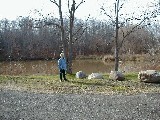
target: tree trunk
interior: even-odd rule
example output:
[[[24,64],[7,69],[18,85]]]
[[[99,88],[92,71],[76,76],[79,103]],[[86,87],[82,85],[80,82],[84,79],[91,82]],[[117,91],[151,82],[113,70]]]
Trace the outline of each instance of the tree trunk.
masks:
[[[116,13],[116,31],[115,44],[115,71],[118,71],[119,67],[119,54],[118,41],[118,34],[119,28],[118,23],[118,19],[119,15],[118,17],[119,9],[118,11],[119,5],[119,0],[117,0],[116,7],[115,6],[116,11],[115,9]]]
[[[64,25],[62,13],[62,9],[61,6],[62,8],[61,0],[59,0],[59,13],[61,25],[60,24],[61,28],[61,38],[63,49],[64,56],[66,57],[66,50],[65,37]]]
[[[73,53],[73,34],[74,20],[76,8],[79,8],[74,5],[76,5],[75,0],[72,1],[71,9],[69,9],[69,15],[70,13],[69,20],[70,20],[69,25],[69,54],[68,58],[69,56],[68,61],[68,73],[72,74],[72,67]],[[69,6],[69,0],[68,2],[68,8]],[[80,5],[83,1],[79,4]]]
[[[68,56],[69,54],[68,59],[68,71],[67,69],[68,73],[72,74],[72,67],[73,53],[73,37],[72,30],[71,29],[73,28],[71,28],[69,33],[69,52]],[[70,27],[72,27],[72,26],[70,23]]]
[[[70,12],[70,16],[69,29],[69,49],[68,64],[68,68],[67,72],[70,74],[72,74],[72,67],[73,53],[73,33],[74,19],[75,7],[75,3],[73,2],[71,10],[68,12]]]

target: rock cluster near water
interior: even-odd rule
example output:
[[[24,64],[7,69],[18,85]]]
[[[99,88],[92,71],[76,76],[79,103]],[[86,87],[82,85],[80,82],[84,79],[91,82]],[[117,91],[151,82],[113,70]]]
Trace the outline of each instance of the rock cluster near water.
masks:
[[[88,74],[88,79],[103,79],[103,75],[100,73],[93,73],[89,75]],[[76,78],[81,79],[83,79],[87,77],[86,73],[82,72],[84,71],[80,71],[76,73]]]
[[[156,83],[160,83],[160,72],[158,72],[155,70],[147,70],[145,71],[140,71],[138,75],[138,79],[142,82],[147,82]]]
[[[158,83],[160,83],[160,72],[158,72],[155,70],[148,70],[144,71],[140,71],[138,74],[138,79],[142,82]],[[122,72],[118,71],[111,71],[109,75],[109,79],[121,81],[125,80],[125,76]],[[103,75],[100,73],[93,73],[89,75],[88,74],[88,79],[103,79]],[[80,71],[76,73],[76,78],[81,79],[87,78],[87,76],[85,72],[81,71]]]

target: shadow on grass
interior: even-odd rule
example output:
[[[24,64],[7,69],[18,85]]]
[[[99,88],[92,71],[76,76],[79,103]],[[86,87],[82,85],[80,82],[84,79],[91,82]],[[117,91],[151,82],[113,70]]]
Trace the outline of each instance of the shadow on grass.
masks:
[[[151,87],[160,87],[160,82],[140,82],[146,85],[144,86]]]

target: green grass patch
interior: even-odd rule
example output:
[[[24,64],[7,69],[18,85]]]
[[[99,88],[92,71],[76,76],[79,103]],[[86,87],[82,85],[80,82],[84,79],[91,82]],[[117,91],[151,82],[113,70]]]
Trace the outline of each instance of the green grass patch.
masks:
[[[10,76],[0,75],[0,88],[5,88],[9,89],[30,91],[48,93],[48,92],[55,93],[77,93],[79,94],[84,93],[103,94],[120,94],[118,93],[125,94],[132,94],[146,92],[160,92],[160,84],[154,84],[144,83],[140,82],[137,78],[137,73],[127,73],[129,74],[125,74],[125,81],[121,81],[109,80],[109,74],[104,74],[104,79],[94,79],[90,80],[86,79],[76,79],[74,74],[71,75],[67,74],[67,78],[70,82],[60,82],[59,79],[59,75],[38,75],[18,76]]]
[[[125,73],[125,78],[126,80],[130,80],[139,81],[137,80],[138,78],[138,73],[128,73],[126,75]]]

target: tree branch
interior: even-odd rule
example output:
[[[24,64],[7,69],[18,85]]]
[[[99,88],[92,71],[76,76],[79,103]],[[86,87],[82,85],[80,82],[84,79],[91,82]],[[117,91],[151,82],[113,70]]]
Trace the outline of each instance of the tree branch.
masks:
[[[50,2],[54,3],[58,8],[59,6],[59,5],[56,0],[50,0]]]
[[[75,42],[82,37],[83,34],[88,27],[86,27],[86,29],[85,27],[80,35],[80,37],[76,38],[77,39],[72,42],[74,43]]]
[[[122,4],[121,5],[118,10],[118,13],[122,7],[123,7],[124,3]]]
[[[104,11],[104,14],[110,18],[113,24],[115,24],[115,22],[111,16],[107,14],[105,9],[103,7],[99,8]]]
[[[71,12],[70,7],[69,0],[68,1],[68,6],[69,14]]]
[[[76,11],[80,5],[86,1],[82,0],[77,6],[75,9]]]
[[[81,30],[83,26],[82,26],[73,34],[73,38],[76,34],[78,34],[80,30]]]
[[[130,35],[131,33],[135,31],[135,29],[139,26],[147,19],[148,19],[148,17],[144,17],[144,18],[140,23],[136,25],[129,31],[128,30],[125,36],[123,30],[121,30],[123,33],[123,39],[118,49],[121,49],[119,48],[123,46],[122,45],[126,37]]]

